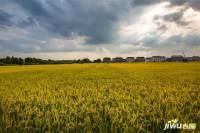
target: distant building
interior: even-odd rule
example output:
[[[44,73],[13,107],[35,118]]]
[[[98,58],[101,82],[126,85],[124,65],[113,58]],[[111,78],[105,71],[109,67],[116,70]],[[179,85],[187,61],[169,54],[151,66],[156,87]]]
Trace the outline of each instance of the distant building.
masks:
[[[152,62],[162,62],[166,61],[166,57],[164,56],[152,56],[151,61]]]
[[[112,61],[113,62],[125,62],[126,60],[121,57],[115,57],[117,58],[113,58]]]
[[[200,57],[198,56],[193,56],[192,59],[193,57],[193,61],[200,61]]]
[[[139,62],[145,62],[145,58],[143,57],[136,57],[136,60],[134,61]]]
[[[146,58],[145,57],[145,62],[152,62],[152,58],[150,57]]]
[[[133,57],[127,57],[126,60],[128,62],[134,62],[135,60],[135,58]]]
[[[198,56],[193,56],[191,57],[187,57],[187,60],[190,61],[200,61],[200,57]]]
[[[193,56],[192,59],[192,61],[200,61],[200,57],[198,56]]]
[[[167,59],[167,61],[178,62],[185,60],[183,59],[185,58],[181,55],[175,55],[171,56],[171,57]]]
[[[111,62],[111,58],[107,57],[105,57],[104,59],[103,57],[103,62],[106,63],[110,63]]]
[[[189,61],[193,61],[192,57],[187,57],[188,62]]]

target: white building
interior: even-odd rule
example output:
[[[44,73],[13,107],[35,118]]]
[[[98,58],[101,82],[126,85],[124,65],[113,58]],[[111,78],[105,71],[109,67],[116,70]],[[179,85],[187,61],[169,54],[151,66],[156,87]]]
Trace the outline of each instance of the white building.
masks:
[[[145,58],[145,62],[152,62],[152,58],[150,56],[149,58]]]
[[[152,62],[162,62],[166,61],[166,57],[164,56],[152,56],[151,61]]]
[[[133,57],[127,57],[126,60],[128,62],[134,62],[135,60],[135,58]]]

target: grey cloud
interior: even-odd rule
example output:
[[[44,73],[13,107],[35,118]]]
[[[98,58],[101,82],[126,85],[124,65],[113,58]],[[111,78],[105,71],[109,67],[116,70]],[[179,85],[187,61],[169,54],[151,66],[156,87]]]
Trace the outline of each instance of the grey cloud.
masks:
[[[188,1],[189,7],[190,5],[193,9],[197,10],[200,10],[200,1],[198,0],[188,0]]]
[[[168,27],[164,24],[159,24],[158,28],[157,29],[161,31],[163,31],[167,30]]]
[[[143,46],[149,47],[147,48],[154,50],[169,48],[182,47],[182,48],[189,47],[193,48],[198,47],[196,48],[200,47],[200,34],[191,33],[185,34],[179,34],[171,36],[168,38],[163,38],[158,34],[156,32],[148,35],[139,41],[143,44]]]
[[[200,46],[200,34],[189,34],[185,36],[184,39],[185,43],[190,46]]]
[[[189,22],[187,22],[183,20],[182,21],[183,16],[183,12],[179,11],[181,12],[177,12],[165,15],[163,18],[163,20],[170,22],[173,22],[179,25],[183,25],[182,26],[189,24]]]
[[[148,5],[148,6],[152,4],[156,4],[164,1],[165,0],[132,0],[132,2],[133,6],[137,6],[140,5],[138,6]]]
[[[146,36],[146,37],[141,40],[142,43],[147,46],[152,47],[156,46],[158,44],[159,40],[159,36],[155,33],[151,34],[150,34]]]
[[[200,10],[200,1],[198,0],[169,0],[169,1],[171,4],[171,6],[184,6],[182,5],[189,7],[190,7],[196,10]]]
[[[170,3],[172,3],[170,4],[174,6],[179,5],[183,5],[189,0],[169,0]]]
[[[25,53],[33,52],[37,52],[39,50],[36,48],[39,48],[38,43],[35,44],[33,43],[30,44],[30,41],[28,44],[27,40],[22,40],[24,41],[20,40],[15,39],[17,40],[12,40],[8,41],[6,40],[0,39],[0,46],[2,50],[6,50],[14,52]]]
[[[176,35],[169,37],[167,40],[167,42],[169,42],[177,44],[182,44],[184,41],[183,42],[184,38],[183,40],[183,35]]]
[[[184,15],[183,11],[180,11],[178,12],[171,13],[163,16],[156,16],[155,15],[154,20],[158,21],[157,20],[161,19],[167,22],[176,23],[176,24],[181,26],[185,26],[189,24],[190,23],[184,20],[183,19],[183,13]],[[164,29],[165,28],[166,30],[167,27],[158,22],[157,23],[159,27],[158,29],[161,29],[159,28]]]
[[[183,13],[181,12],[176,12],[174,13],[168,14],[163,17],[163,18],[165,21],[174,22],[179,22],[181,19],[183,15]]]
[[[155,21],[156,20],[160,18],[164,18],[162,19],[169,22],[173,22],[179,25],[184,26],[189,24],[189,22],[187,22],[183,20],[182,21],[183,14],[185,10],[186,9],[190,7],[194,9],[195,10],[200,11],[200,1],[198,0],[167,0],[171,3],[169,4],[174,7],[175,6],[183,6],[186,8],[174,13],[168,14],[162,17],[163,16],[159,16],[155,17]]]
[[[175,35],[167,39],[169,40],[166,41],[176,44],[181,44],[179,45],[183,44],[181,45],[196,46],[200,46],[200,34],[196,34],[192,33],[191,34],[181,35]]]

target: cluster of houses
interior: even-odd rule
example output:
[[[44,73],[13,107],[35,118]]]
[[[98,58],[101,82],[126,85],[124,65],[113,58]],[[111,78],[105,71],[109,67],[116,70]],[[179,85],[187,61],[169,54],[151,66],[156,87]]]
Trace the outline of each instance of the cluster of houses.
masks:
[[[112,59],[108,57],[103,58],[103,62],[107,63],[114,62],[178,62],[187,61],[185,62],[192,61],[200,61],[200,57],[199,56],[185,57],[181,55],[174,55],[170,57],[160,56],[155,56],[144,58],[146,57],[130,57],[124,58],[120,57],[112,58]]]

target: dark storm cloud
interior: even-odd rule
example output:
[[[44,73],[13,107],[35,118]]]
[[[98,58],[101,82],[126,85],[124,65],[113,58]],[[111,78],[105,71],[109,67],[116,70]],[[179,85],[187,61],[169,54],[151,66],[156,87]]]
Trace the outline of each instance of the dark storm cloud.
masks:
[[[114,6],[108,8],[100,2],[96,1],[87,1],[87,0],[83,2],[76,0],[71,0],[63,1],[63,3],[60,1],[50,1],[50,0],[45,3],[42,4],[41,1],[33,0],[29,1],[25,0],[16,0],[14,1],[24,9],[32,18],[36,19],[41,26],[44,27],[51,32],[59,34],[63,36],[70,36],[72,32],[73,33],[78,33],[79,35],[83,35],[88,37],[89,38],[88,43],[94,44],[103,43],[107,43],[113,40],[113,34],[116,29],[114,23],[117,22],[118,16],[117,18],[118,13],[115,12],[117,11],[112,9],[116,8]]]
[[[44,16],[48,15],[48,14],[40,3],[35,0],[27,0],[29,1],[25,0],[13,0],[11,1],[15,2],[20,5],[24,8],[28,10],[25,11],[27,11],[31,14],[35,16]]]
[[[36,23],[33,18],[29,17],[28,18],[17,23],[16,25],[22,28],[26,28],[24,27],[35,25]]]
[[[148,6],[152,4],[156,4],[164,1],[165,0],[132,0],[132,2],[133,6],[137,6],[140,5],[138,6],[148,5]]]
[[[28,19],[21,19],[20,17],[18,21],[15,21],[16,15],[8,13],[5,11],[1,9],[0,10],[0,28],[4,28],[4,29],[8,27],[14,26],[19,27],[25,27],[31,25],[33,25],[35,23],[33,19],[30,17],[26,18]]]
[[[11,23],[10,18],[13,16],[9,14],[0,9],[0,28],[5,28],[7,26],[11,26],[12,25],[12,21]]]

